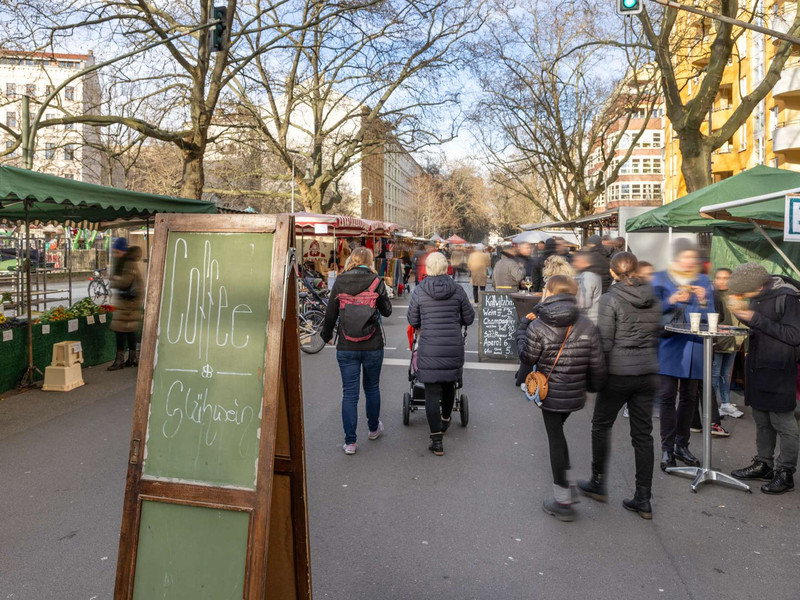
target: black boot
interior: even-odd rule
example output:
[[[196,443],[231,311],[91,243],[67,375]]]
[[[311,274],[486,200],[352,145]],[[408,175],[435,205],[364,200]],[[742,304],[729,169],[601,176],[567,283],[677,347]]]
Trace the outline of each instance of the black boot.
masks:
[[[109,371],[114,371],[119,370],[124,368],[125,364],[125,356],[124,351],[117,351],[114,362],[106,369]]]
[[[429,449],[434,455],[443,457],[444,453],[442,441],[442,433],[436,434],[431,434],[430,439]]]
[[[138,367],[138,352],[134,349],[128,349],[128,356],[127,360],[125,364],[126,367]]]
[[[687,446],[676,446],[675,449],[674,456],[689,466],[699,466],[700,462],[689,450]]]
[[[791,471],[784,469],[776,469],[772,480],[761,487],[761,491],[766,494],[775,495],[785,493],[794,489],[793,475]]]
[[[764,462],[758,459],[758,457],[754,457],[752,464],[746,467],[732,471],[731,475],[739,479],[743,479],[747,480],[752,479],[759,479],[767,481],[771,481],[774,476],[774,472],[772,468]]]
[[[633,499],[624,499],[623,504],[626,509],[639,514],[643,519],[650,520],[652,519],[651,495],[651,489],[644,487],[637,487]]]
[[[607,491],[603,475],[597,474],[593,474],[590,480],[579,480],[577,484],[578,487],[583,494],[591,498],[604,503],[608,501]]]
[[[663,472],[668,468],[676,467],[675,454],[670,451],[666,450],[662,452],[662,456],[660,466]]]

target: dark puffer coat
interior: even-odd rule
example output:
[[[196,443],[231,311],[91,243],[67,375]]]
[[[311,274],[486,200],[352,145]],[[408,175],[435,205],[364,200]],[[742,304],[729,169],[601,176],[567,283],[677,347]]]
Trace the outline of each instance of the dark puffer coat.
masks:
[[[417,360],[417,376],[421,383],[454,382],[461,379],[464,361],[464,341],[461,330],[462,326],[469,326],[474,322],[475,314],[470,302],[463,288],[447,275],[426,277],[420,285],[415,288],[411,297],[407,314],[408,321],[412,327],[419,329]]]
[[[355,296],[369,288],[378,276],[372,270],[360,266],[344,272],[337,277],[331,290],[321,334],[322,339],[327,343],[339,329],[339,305],[338,298],[339,292]],[[390,316],[392,311],[391,301],[388,296],[385,284],[382,280],[375,291],[380,295],[377,301],[377,309],[374,315],[375,332],[370,339],[360,342],[353,342],[348,340],[342,335],[338,335],[337,349],[345,351],[369,351],[383,349],[384,341],[379,315],[386,317]]]
[[[787,412],[796,409],[796,386],[798,366],[796,362],[795,346],[800,345],[800,300],[797,289],[775,276],[761,293],[750,301],[750,307],[754,312],[753,319],[745,324],[751,328],[748,351],[745,363],[745,403],[755,409],[773,412]],[[785,294],[783,315],[779,315],[778,298]]]
[[[634,376],[659,373],[659,366],[657,354],[661,328],[661,306],[651,286],[637,279],[617,282],[600,298],[598,324],[602,349],[605,354],[609,375]]]
[[[525,363],[535,365],[538,370],[546,375],[551,372],[548,395],[543,401],[542,408],[554,412],[572,412],[582,409],[585,403],[587,390],[596,393],[605,385],[606,369],[597,329],[588,319],[580,314],[576,297],[566,293],[550,297],[540,304],[537,318],[527,324],[525,335],[517,338],[520,359]],[[552,368],[570,325],[573,327],[557,365]]]

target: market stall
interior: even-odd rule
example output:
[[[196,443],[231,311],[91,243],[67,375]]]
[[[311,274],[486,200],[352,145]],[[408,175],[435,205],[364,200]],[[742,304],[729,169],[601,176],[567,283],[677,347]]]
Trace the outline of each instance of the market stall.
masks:
[[[162,196],[97,185],[36,172],[10,166],[0,166],[0,224],[25,227],[25,287],[27,314],[22,326],[6,329],[1,343],[8,343],[15,333],[24,338],[27,349],[26,367],[21,379],[23,386],[32,384],[41,370],[36,363],[34,347],[37,339],[31,307],[31,225],[57,224],[84,229],[93,229],[120,220],[148,220],[157,213],[172,212],[201,213],[215,213],[215,205],[205,201]],[[51,334],[45,345],[48,351],[54,342],[64,341]],[[0,354],[4,355],[14,350],[0,346]],[[17,329],[27,330],[21,335]],[[70,329],[69,334],[76,333]]]

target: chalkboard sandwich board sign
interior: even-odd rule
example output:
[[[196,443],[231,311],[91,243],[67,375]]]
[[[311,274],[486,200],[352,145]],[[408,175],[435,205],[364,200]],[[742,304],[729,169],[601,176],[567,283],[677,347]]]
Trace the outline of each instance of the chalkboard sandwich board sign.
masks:
[[[518,320],[514,302],[510,293],[498,292],[479,292],[479,361],[492,360],[518,360],[515,338],[518,325]]]
[[[122,523],[115,593],[116,599],[311,599],[300,364],[294,277],[289,277],[294,236],[292,216],[245,215],[159,215],[157,219],[149,279]]]

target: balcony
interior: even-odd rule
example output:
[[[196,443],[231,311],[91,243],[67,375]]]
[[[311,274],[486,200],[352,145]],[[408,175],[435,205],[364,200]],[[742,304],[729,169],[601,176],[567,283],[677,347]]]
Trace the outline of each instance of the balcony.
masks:
[[[793,2],[786,2],[781,13],[775,16],[772,21],[771,28],[780,33],[786,34],[791,26],[796,17],[797,11],[797,3]],[[773,43],[778,43],[782,41],[777,38],[773,38]]]
[[[773,97],[782,99],[794,97],[800,97],[800,67],[793,65],[792,68],[786,68],[782,71],[780,80],[775,85],[772,91]]]
[[[781,123],[773,132],[773,150],[777,153],[783,153],[796,150],[800,150],[800,120],[795,120]]]
[[[711,115],[712,131],[715,131],[719,129],[725,124],[732,114],[733,108],[729,106],[720,107],[713,108]]]

